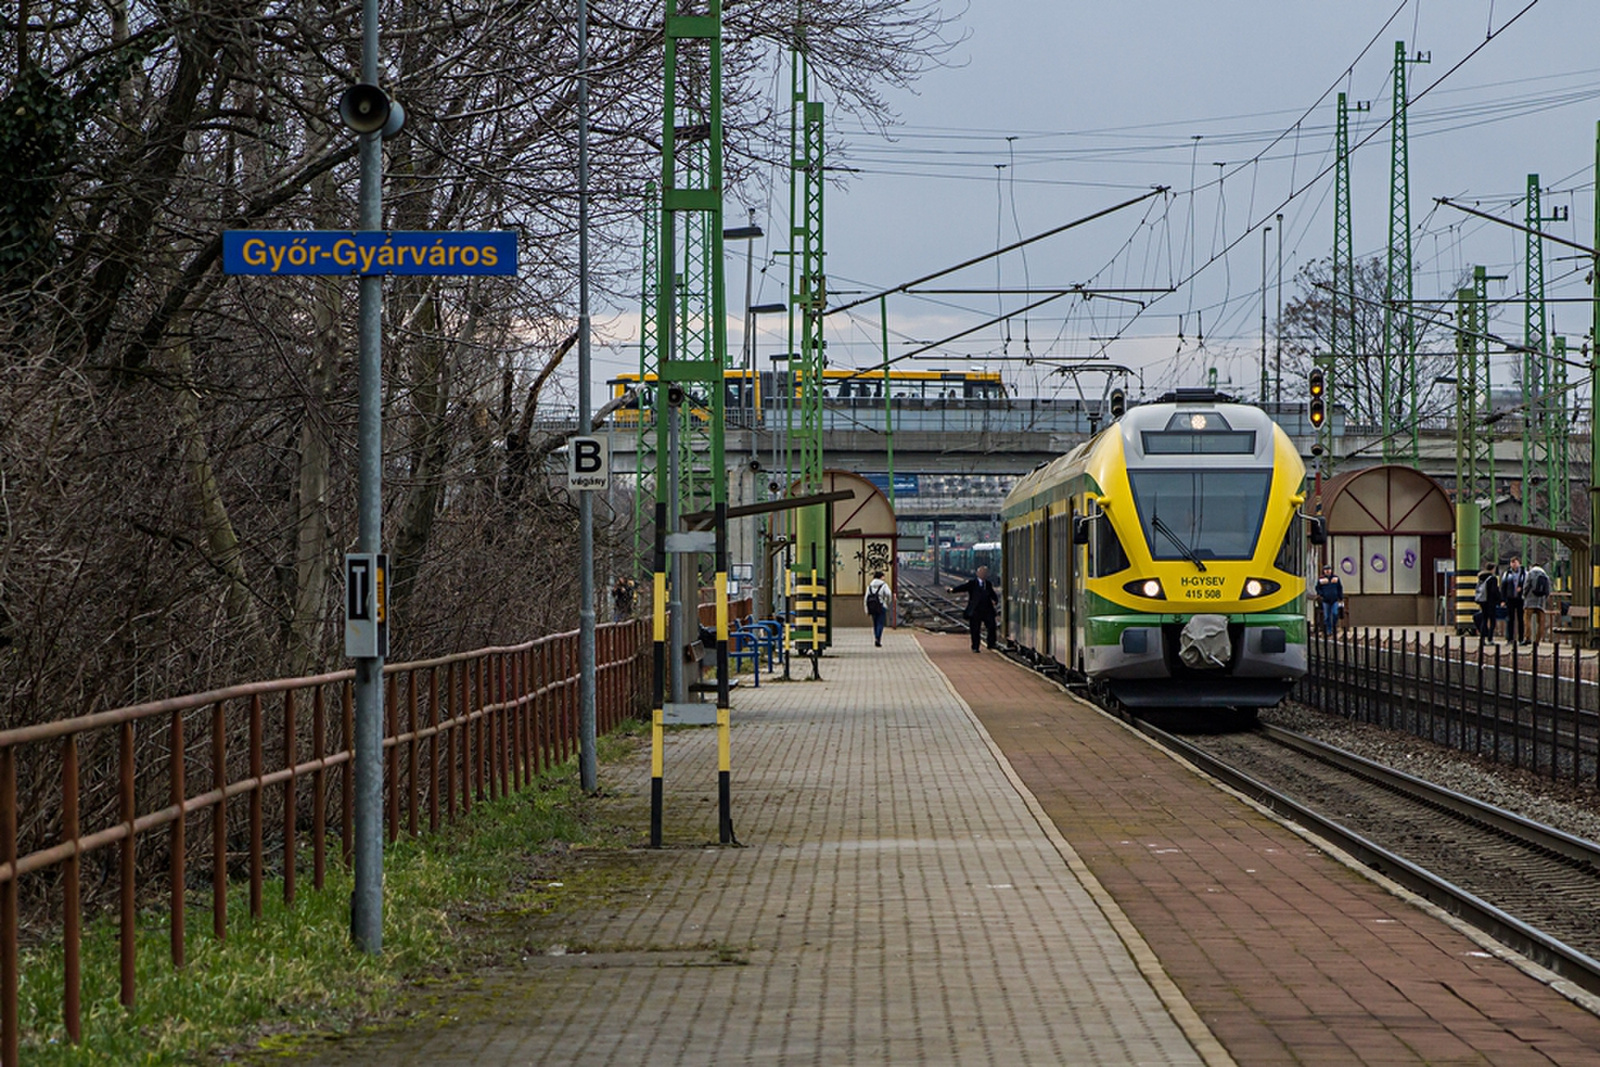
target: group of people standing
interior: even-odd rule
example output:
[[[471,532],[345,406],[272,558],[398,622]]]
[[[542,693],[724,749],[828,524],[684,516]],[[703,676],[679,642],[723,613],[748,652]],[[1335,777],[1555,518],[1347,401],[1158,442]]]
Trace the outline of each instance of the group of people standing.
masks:
[[[1478,636],[1485,641],[1494,640],[1497,621],[1504,606],[1505,638],[1509,643],[1526,645],[1549,639],[1546,617],[1552,587],[1548,572],[1536,564],[1524,570],[1520,557],[1513,556],[1505,569],[1499,572],[1488,566],[1477,575],[1475,625]],[[1333,635],[1344,612],[1345,595],[1341,581],[1331,566],[1324,566],[1315,584],[1317,630],[1320,634]]]
[[[1475,618],[1478,635],[1483,640],[1494,640],[1500,606],[1505,608],[1505,638],[1509,643],[1525,645],[1547,639],[1546,613],[1551,589],[1550,578],[1544,569],[1536,564],[1524,571],[1519,557],[1513,556],[1505,570],[1497,574],[1493,568],[1486,568],[1478,574],[1475,601],[1478,607]]]

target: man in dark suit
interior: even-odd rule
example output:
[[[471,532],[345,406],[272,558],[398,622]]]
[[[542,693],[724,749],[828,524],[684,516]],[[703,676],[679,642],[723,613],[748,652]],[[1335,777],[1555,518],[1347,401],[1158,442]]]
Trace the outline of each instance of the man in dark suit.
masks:
[[[986,627],[988,647],[992,650],[996,647],[999,594],[988,578],[989,572],[987,567],[981,566],[977,570],[976,577],[950,589],[952,593],[967,592],[968,602],[964,614],[968,621],[973,653],[980,652],[980,624]]]

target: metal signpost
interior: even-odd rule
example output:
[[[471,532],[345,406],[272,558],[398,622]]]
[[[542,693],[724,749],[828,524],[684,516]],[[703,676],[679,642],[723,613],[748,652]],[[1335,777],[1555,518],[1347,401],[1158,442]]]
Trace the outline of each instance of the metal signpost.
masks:
[[[345,91],[340,102],[341,119],[359,138],[359,189],[357,229],[350,231],[225,231],[223,272],[234,275],[299,275],[354,276],[359,279],[358,440],[358,535],[354,552],[346,557],[346,655],[356,660],[353,827],[354,886],[351,905],[351,938],[362,951],[376,955],[382,948],[382,824],[383,664],[388,651],[388,618],[385,587],[386,559],[381,550],[382,391],[381,381],[382,276],[387,275],[514,275],[517,270],[517,240],[513,232],[382,231],[381,140],[400,130],[404,112],[378,85],[378,0],[362,0],[362,81]]]

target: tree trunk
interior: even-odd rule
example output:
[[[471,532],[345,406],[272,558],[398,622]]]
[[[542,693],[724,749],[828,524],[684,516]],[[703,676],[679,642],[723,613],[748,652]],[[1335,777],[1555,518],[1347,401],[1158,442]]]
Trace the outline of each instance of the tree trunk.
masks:
[[[452,442],[447,419],[450,396],[450,370],[452,354],[438,334],[439,324],[437,296],[431,292],[422,298],[411,324],[419,339],[413,345],[411,394],[413,407],[411,439],[415,443],[411,458],[411,476],[394,542],[394,557],[390,570],[390,593],[396,608],[401,608],[415,590],[416,579],[432,536]],[[464,343],[470,344],[477,318],[472,313],[462,330]]]
[[[193,366],[188,340],[188,323],[181,323],[169,352],[175,381],[175,414],[181,449],[203,537],[204,550],[210,564],[223,580],[223,602],[232,642],[244,648],[259,665],[267,666],[256,602],[245,573],[239,539],[216,480],[203,428],[198,394],[193,387]]]

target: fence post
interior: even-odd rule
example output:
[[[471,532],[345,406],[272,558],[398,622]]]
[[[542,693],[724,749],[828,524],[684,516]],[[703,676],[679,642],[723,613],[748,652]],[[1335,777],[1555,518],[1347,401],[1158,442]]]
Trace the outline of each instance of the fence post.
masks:
[[[261,782],[263,775],[263,727],[260,695],[253,695],[249,705],[249,770],[252,781],[249,804],[250,842],[250,872],[249,895],[250,914],[253,919],[259,919],[263,912],[264,863],[263,858],[263,796]]]
[[[172,714],[169,735],[169,801],[177,810],[169,832],[169,876],[170,952],[173,966],[181,969],[185,964],[185,915],[186,815],[183,804],[186,798],[184,712],[176,709]]]
[[[429,715],[431,732],[429,750],[429,832],[437,832],[440,825],[439,791],[440,787],[440,726],[441,720],[439,702],[438,667],[429,668]]]
[[[313,855],[313,887],[319,891],[324,887],[326,855],[326,771],[323,765],[326,755],[326,715],[324,686],[317,685],[313,694],[313,758],[316,764],[312,777]]]
[[[419,833],[419,786],[418,781],[419,759],[417,673],[414,669],[406,672],[407,698],[406,702],[408,723],[407,762],[407,831],[414,839]]]
[[[211,729],[212,753],[212,786],[218,793],[218,800],[212,810],[212,886],[213,934],[220,943],[226,940],[227,888],[227,839],[226,816],[227,803],[224,791],[227,784],[226,755],[225,706],[221,700],[213,704]]]
[[[283,898],[286,905],[293,905],[295,898],[295,878],[297,823],[297,778],[295,772],[298,754],[295,692],[292,688],[284,692],[283,748],[286,776],[284,790]]]
[[[19,1062],[19,946],[18,942],[19,898],[16,868],[18,857],[17,836],[16,753],[12,746],[0,749],[0,862],[8,865],[11,873],[0,887],[0,1054],[7,1065]]]
[[[63,864],[64,888],[63,917],[64,984],[63,997],[64,1023],[70,1041],[77,1045],[81,1039],[80,1012],[81,978],[80,962],[81,922],[80,858],[75,850]],[[79,784],[77,735],[71,733],[64,741],[62,780],[63,794],[61,842],[75,845],[79,837]]]
[[[385,756],[381,761],[374,761],[383,771],[384,780],[380,785],[379,794],[381,802],[386,791],[387,841],[393,844],[399,837],[400,784],[398,739],[399,735],[398,679],[396,674],[390,672],[384,681],[383,716],[380,731],[381,747]]]
[[[136,847],[135,823],[136,811],[134,722],[128,719],[119,726],[119,820],[126,835],[119,844],[120,949],[120,1003],[127,1008],[134,1007],[136,992]]]

